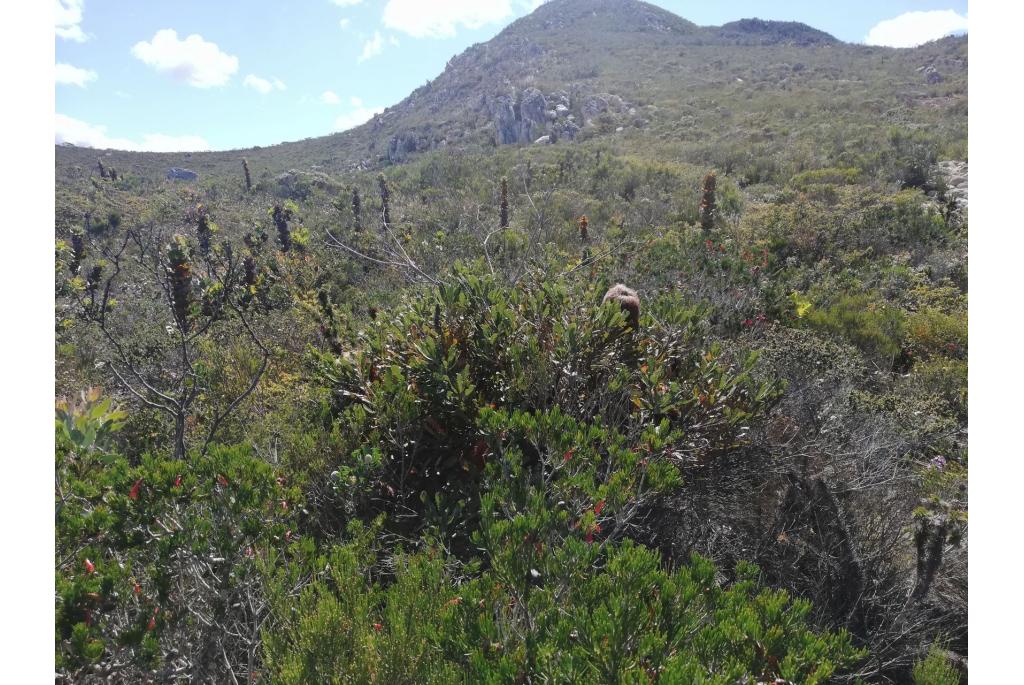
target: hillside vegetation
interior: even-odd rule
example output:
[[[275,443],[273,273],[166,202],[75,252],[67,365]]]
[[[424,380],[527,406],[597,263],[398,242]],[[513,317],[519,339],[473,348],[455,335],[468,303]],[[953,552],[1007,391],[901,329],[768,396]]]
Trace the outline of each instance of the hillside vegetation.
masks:
[[[706,28],[634,0],[554,0],[450,61],[445,72],[364,126],[333,136],[244,151],[161,154],[56,147],[56,661],[63,682],[468,683],[944,683],[967,682],[967,38],[946,38],[909,51],[849,45],[803,24],[747,20]],[[602,296],[617,282],[638,291],[639,318]],[[168,179],[172,166],[196,172],[193,180]]]

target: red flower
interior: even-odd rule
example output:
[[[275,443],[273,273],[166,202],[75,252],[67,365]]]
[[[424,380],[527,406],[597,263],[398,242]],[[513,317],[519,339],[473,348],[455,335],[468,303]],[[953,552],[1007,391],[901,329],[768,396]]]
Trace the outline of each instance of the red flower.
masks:
[[[748,318],[743,321],[743,325],[746,327],[752,327],[754,323],[752,319]]]
[[[565,452],[563,458],[563,463],[569,461],[573,455],[574,451],[574,448],[571,448]]]
[[[605,505],[605,500],[600,500],[594,508],[594,510],[595,514],[599,515],[603,509]]]
[[[178,474],[175,481],[174,486],[176,488],[180,487],[182,483],[182,475]]]
[[[134,585],[133,590],[134,594],[138,595],[141,594],[141,585],[136,582]]]
[[[223,487],[227,487],[228,485],[228,480],[222,475],[218,475],[217,478],[218,483]]]
[[[142,483],[143,479],[141,478],[134,483],[129,492],[129,497],[133,500],[137,500],[139,496],[140,487]]]
[[[95,572],[95,567],[93,563],[87,557],[84,562],[85,570],[86,568],[87,573],[91,574]]]
[[[373,623],[373,627],[376,632],[381,632],[383,628],[382,624],[380,623]]]

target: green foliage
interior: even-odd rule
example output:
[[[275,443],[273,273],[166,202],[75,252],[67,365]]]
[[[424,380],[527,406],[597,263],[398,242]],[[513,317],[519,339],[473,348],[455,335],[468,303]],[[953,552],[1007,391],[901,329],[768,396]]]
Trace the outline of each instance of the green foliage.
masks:
[[[905,314],[899,309],[873,298],[868,294],[851,294],[840,296],[827,305],[813,308],[807,311],[804,320],[811,326],[842,337],[851,342],[885,368],[889,368],[900,351],[900,346],[905,326]]]
[[[146,455],[136,464],[115,453],[77,451],[58,432],[56,522],[56,656],[58,667],[73,672],[97,661],[125,675],[154,668],[170,647],[181,647],[183,634],[197,640],[203,633],[203,615],[226,621],[240,611],[232,605],[254,580],[256,555],[285,537],[289,512],[298,500],[298,493],[279,484],[271,467],[244,448],[214,447],[205,458],[195,457],[188,462]]]
[[[925,659],[914,664],[913,671],[913,681],[915,685],[958,685],[961,681],[959,673],[954,665],[950,663],[944,650],[932,644]]]
[[[59,400],[56,404],[56,426],[59,436],[68,442],[78,454],[109,447],[114,433],[123,428],[127,413],[114,408],[111,397],[101,399],[100,388],[91,388],[81,392],[79,398],[70,400]]]
[[[714,565],[697,556],[676,571],[664,571],[655,553],[633,544],[598,546],[570,540],[556,547],[530,537],[534,515],[525,513],[486,525],[482,538],[487,561],[481,574],[461,583],[435,549],[397,557],[387,583],[373,581],[375,555],[366,532],[356,529],[356,539],[314,560],[299,558],[279,569],[270,586],[275,621],[265,632],[269,678],[276,683],[400,682],[404,683],[506,682],[526,679],[559,682],[631,682],[657,679],[666,682],[732,683],[745,678],[769,679],[778,677],[800,683],[822,683],[861,657],[845,634],[817,634],[807,625],[808,603],[758,586],[756,567],[742,566],[741,580],[728,588],[716,582]],[[288,592],[295,579],[309,572],[317,578],[296,597]]]
[[[823,184],[844,185],[855,184],[861,176],[861,170],[856,168],[825,168],[805,171],[793,176],[790,180],[790,185],[800,190],[807,190],[810,186]]]
[[[665,317],[659,325],[642,320],[639,334],[624,329],[625,315],[617,306],[597,307],[601,291],[544,280],[513,288],[503,287],[492,277],[480,277],[464,269],[452,283],[349,338],[340,357],[313,355],[316,372],[335,391],[339,420],[352,434],[365,436],[351,451],[357,461],[374,449],[383,449],[375,479],[381,489],[402,496],[423,491],[471,496],[488,462],[523,441],[532,446],[527,455],[531,467],[577,448],[607,461],[609,467],[630,450],[651,451],[652,440],[667,446],[686,440],[703,446],[689,456],[700,461],[737,445],[745,427],[768,406],[779,390],[771,383],[756,384],[749,375],[753,357],[737,369],[723,363],[714,347],[705,352],[696,349],[699,311],[664,306]],[[525,428],[530,422],[565,422],[558,430]],[[645,476],[651,486],[658,481],[648,472]],[[639,477],[654,466],[640,468]]]

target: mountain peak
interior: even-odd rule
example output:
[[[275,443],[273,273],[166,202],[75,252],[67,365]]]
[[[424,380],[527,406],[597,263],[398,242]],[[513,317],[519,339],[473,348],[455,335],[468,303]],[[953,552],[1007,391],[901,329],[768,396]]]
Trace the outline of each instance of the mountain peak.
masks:
[[[725,41],[747,44],[790,44],[803,46],[814,45],[835,44],[841,42],[833,36],[800,22],[789,22],[748,18],[723,24],[717,31],[719,37]]]
[[[697,25],[655,5],[639,0],[549,0],[531,13],[510,25],[506,30],[514,33],[544,30],[597,30],[623,32],[651,32],[685,34],[698,31]]]

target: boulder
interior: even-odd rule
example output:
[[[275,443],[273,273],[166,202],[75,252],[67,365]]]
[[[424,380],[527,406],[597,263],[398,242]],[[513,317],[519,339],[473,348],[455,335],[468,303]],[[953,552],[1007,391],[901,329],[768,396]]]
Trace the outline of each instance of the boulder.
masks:
[[[593,95],[586,98],[581,109],[585,125],[589,124],[594,118],[607,111],[609,107],[608,101],[603,97],[599,95]]]
[[[501,144],[515,144],[518,140],[518,129],[513,100],[510,95],[499,95],[490,100],[488,105],[495,130],[496,143]]]
[[[520,131],[519,140],[525,142],[533,139],[535,127],[543,130],[546,123],[545,112],[547,108],[547,101],[537,88],[529,88],[523,93],[519,108]]]
[[[166,178],[169,180],[195,180],[198,178],[198,174],[192,170],[176,167],[172,167],[167,171]]]
[[[533,144],[539,144],[543,145],[546,144],[550,144],[551,140],[549,135],[544,135],[535,140]]]

